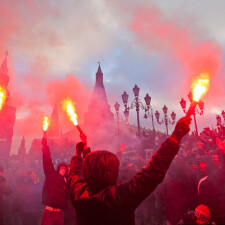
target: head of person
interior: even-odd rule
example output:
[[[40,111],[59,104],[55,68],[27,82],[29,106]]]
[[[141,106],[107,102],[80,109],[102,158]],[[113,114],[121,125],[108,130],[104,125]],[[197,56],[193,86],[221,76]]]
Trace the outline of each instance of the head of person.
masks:
[[[68,167],[67,167],[66,163],[62,162],[60,163],[59,163],[57,167],[57,171],[60,175],[64,177],[67,176],[68,171]]]
[[[35,171],[30,171],[29,176],[29,177],[31,180],[31,181],[35,182],[37,178],[37,175]]]
[[[118,176],[119,170],[119,161],[115,154],[112,153],[107,151],[94,151],[90,153],[84,158],[84,159],[82,168],[84,177],[91,192],[96,193],[109,186],[117,183]]]
[[[197,144],[198,148],[202,150],[204,149],[204,143],[200,141],[198,141]]]
[[[212,160],[215,165],[219,167],[220,166],[219,157],[217,153],[218,152],[212,151],[210,155]]]
[[[195,208],[195,214],[196,220],[196,224],[210,224],[211,218],[211,214],[209,208],[205,205],[201,204]]]

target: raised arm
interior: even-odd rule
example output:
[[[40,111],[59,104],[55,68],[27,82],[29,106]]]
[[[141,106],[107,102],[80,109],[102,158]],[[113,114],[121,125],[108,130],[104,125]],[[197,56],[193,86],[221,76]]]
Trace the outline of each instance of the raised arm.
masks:
[[[87,185],[82,174],[82,167],[83,159],[90,151],[90,148],[87,147],[87,138],[85,134],[81,134],[80,137],[82,141],[83,142],[79,142],[76,146],[76,154],[72,157],[70,165],[70,171],[68,180],[68,184],[71,192],[74,199],[78,198],[84,191],[87,187]],[[83,158],[82,158],[81,154],[83,153]]]
[[[112,187],[112,192],[116,192],[114,194],[112,193],[120,207],[129,209],[134,210],[157,186],[159,184],[162,182],[171,163],[173,159],[177,153],[179,149],[180,144],[179,144],[183,136],[188,133],[190,129],[189,127],[191,119],[189,118],[181,118],[178,122],[172,136],[165,141],[154,155],[146,167],[140,171],[134,176],[130,182],[120,185],[116,187]]]
[[[44,136],[42,140],[42,144],[43,160],[43,167],[45,175],[45,176],[49,176],[53,174],[54,172],[55,174],[55,171],[51,156],[50,150],[48,144],[47,146],[47,141],[45,137]]]

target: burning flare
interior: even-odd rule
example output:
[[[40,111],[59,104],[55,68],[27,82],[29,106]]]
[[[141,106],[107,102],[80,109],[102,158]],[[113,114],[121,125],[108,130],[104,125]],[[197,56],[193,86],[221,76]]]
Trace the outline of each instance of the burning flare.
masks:
[[[6,98],[6,94],[4,89],[1,87],[0,88],[0,111],[2,108]]]
[[[74,103],[70,100],[64,100],[62,103],[62,107],[64,111],[66,111],[69,116],[70,116],[70,119],[76,127],[78,124],[78,117],[75,111]]]
[[[192,86],[193,90],[193,95],[191,105],[190,105],[188,110],[186,114],[187,118],[188,117],[195,114],[195,109],[199,101],[203,94],[205,94],[209,87],[209,75],[207,74],[200,74],[200,78],[198,78],[195,82],[194,81]]]
[[[209,85],[209,81],[208,74],[201,74],[200,78],[195,82],[194,82],[192,86],[193,86],[193,101],[194,101],[198,102],[202,96],[208,89]]]
[[[49,124],[49,118],[46,116],[44,116],[43,125],[43,131],[47,131]]]

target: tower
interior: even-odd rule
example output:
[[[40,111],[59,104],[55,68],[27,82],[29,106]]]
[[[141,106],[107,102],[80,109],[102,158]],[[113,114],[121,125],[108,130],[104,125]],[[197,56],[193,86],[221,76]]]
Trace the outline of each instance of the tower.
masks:
[[[15,120],[16,108],[12,106],[11,105],[10,98],[10,94],[8,88],[8,84],[9,80],[7,62],[7,52],[5,58],[3,61],[0,67],[0,86],[2,90],[4,90],[5,95],[6,97],[2,106],[0,110],[0,122],[1,126],[0,127],[0,158],[6,158],[9,156],[11,148],[11,144],[13,135],[13,129]]]
[[[107,97],[104,85],[103,78],[103,74],[101,69],[100,62],[98,68],[96,75],[96,79],[94,88],[88,109],[88,111],[84,117],[84,129],[88,136],[89,142],[93,148],[98,149],[111,149],[114,141],[115,134],[114,131],[115,129],[114,116],[110,109],[110,105],[108,103]]]
[[[26,155],[26,154],[25,139],[23,135],[23,138],[22,138],[20,146],[18,150],[18,155],[20,158],[24,158]]]
[[[103,80],[103,74],[101,69],[100,62],[98,68],[96,75],[96,80],[93,92],[90,103],[88,107],[88,111],[85,115],[85,124],[94,128],[95,128],[105,123],[112,122],[114,117],[113,114],[110,109],[108,102],[104,85]]]

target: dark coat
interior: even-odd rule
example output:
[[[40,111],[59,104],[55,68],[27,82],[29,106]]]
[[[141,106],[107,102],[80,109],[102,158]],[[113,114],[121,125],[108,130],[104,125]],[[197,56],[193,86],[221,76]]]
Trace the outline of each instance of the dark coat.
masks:
[[[72,200],[77,214],[78,225],[135,225],[135,219],[134,212],[137,207],[157,186],[163,180],[171,162],[178,151],[179,147],[179,143],[172,138],[168,138],[161,146],[159,150],[154,155],[146,167],[137,173],[129,182],[118,185],[117,184],[111,185],[95,193],[90,189],[82,175],[82,166],[83,160],[81,156],[75,155],[71,160],[69,180],[68,181],[72,196]],[[101,176],[101,170],[104,170],[104,167],[99,167],[97,178]],[[96,168],[93,168],[93,172],[97,172]],[[87,155],[84,161],[85,162],[89,155]]]
[[[4,213],[3,212],[2,199],[4,195],[8,195],[11,194],[11,189],[6,181],[6,180],[1,174],[0,176],[0,214]]]
[[[45,205],[55,208],[62,209],[66,209],[68,205],[69,192],[67,184],[64,177],[62,176],[56,171],[52,162],[50,151],[48,146],[43,146],[42,151],[43,149],[43,165],[45,176],[45,180],[42,193],[42,203]]]
[[[225,169],[224,164],[220,169],[219,171],[212,173],[207,177],[200,182],[199,185],[199,202],[208,206],[212,216],[212,220],[217,224],[225,224]]]

